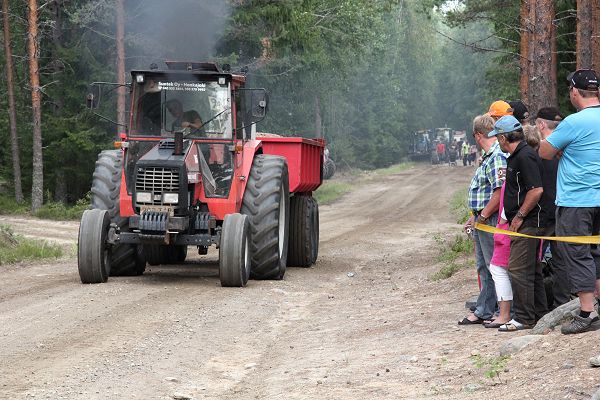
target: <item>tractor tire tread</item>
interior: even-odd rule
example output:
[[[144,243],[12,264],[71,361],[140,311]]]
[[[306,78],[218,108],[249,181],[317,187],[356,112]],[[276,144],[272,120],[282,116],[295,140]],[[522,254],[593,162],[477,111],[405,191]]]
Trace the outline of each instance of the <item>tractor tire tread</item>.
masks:
[[[283,251],[279,255],[279,218],[280,196],[282,189],[286,197],[284,201],[285,207],[289,209],[289,188],[287,162],[285,158],[277,156],[260,154],[255,156],[244,195],[241,213],[248,215],[250,226],[251,262],[251,279],[282,279],[284,274],[287,261],[288,216],[286,214],[285,219]]]

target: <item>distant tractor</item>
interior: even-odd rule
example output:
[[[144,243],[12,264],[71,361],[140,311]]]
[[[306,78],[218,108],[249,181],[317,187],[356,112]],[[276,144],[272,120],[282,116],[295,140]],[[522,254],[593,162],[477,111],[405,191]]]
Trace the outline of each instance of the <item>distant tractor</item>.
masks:
[[[268,99],[264,89],[245,89],[245,76],[221,69],[214,63],[167,62],[168,70],[132,70],[129,128],[121,136],[118,150],[105,150],[99,155],[93,177],[92,192],[92,209],[84,212],[80,225],[78,247],[78,269],[82,283],[105,283],[109,276],[133,276],[143,274],[147,265],[183,263],[187,256],[188,246],[195,246],[201,255],[207,254],[208,248],[214,245],[219,249],[219,277],[222,286],[243,287],[249,279],[282,279],[288,266],[308,267],[315,263],[318,254],[319,236],[318,204],[311,193],[320,186],[324,144],[322,140],[285,137],[256,137],[255,124],[266,116]],[[97,108],[102,86],[94,83],[92,93],[88,94],[88,107]]]

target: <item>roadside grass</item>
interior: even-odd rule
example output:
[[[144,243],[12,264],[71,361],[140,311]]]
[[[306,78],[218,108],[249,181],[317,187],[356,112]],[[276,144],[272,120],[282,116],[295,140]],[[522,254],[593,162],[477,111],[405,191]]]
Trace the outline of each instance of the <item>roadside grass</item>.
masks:
[[[345,194],[351,191],[354,186],[353,184],[346,182],[339,182],[327,181],[316,190],[313,195],[319,204],[328,204],[332,203],[341,197]]]
[[[464,189],[456,191],[453,195],[450,201],[450,212],[453,217],[455,217],[458,224],[464,224],[468,220],[469,216],[469,210],[467,206],[467,200],[468,188],[464,188]]]
[[[406,170],[414,166],[414,163],[410,162],[401,162],[403,163],[393,165],[389,167],[380,169],[374,170],[371,172],[373,175],[380,176],[385,176],[395,174]]]
[[[53,202],[44,204],[35,214],[36,217],[45,219],[56,220],[80,220],[83,212],[90,207],[89,199],[84,198],[77,201],[77,203],[73,206],[69,206],[59,202]]]
[[[0,195],[0,214],[15,214],[24,215],[29,213],[30,209],[30,202],[26,200],[25,202],[21,203],[17,203],[14,198],[14,197],[6,195]]]
[[[473,242],[470,238],[460,235],[456,235],[452,238],[443,238],[438,233],[433,237],[441,251],[437,257],[437,262],[443,263],[442,268],[430,277],[431,280],[436,281],[449,278],[462,269],[467,267],[474,266],[473,254],[474,250],[474,246]]]
[[[10,227],[5,225],[0,225],[0,265],[15,263],[26,260],[33,260],[51,258],[59,258],[63,255],[63,251],[61,247],[44,241],[27,239],[19,235],[15,235]]]
[[[50,202],[45,204],[36,212],[32,214],[30,207],[30,201],[28,200],[20,204],[15,202],[13,197],[5,195],[0,195],[0,214],[15,215],[26,215],[53,220],[79,220],[84,210],[89,208],[90,202],[89,192],[87,196],[77,201],[75,205],[65,205],[64,203],[56,202]]]
[[[345,179],[335,180],[325,180],[323,183],[313,194],[319,204],[331,204],[349,192],[367,182],[375,176],[385,176],[394,174],[411,168],[415,163],[405,162],[404,163],[396,164],[386,168],[379,169],[368,171],[363,171],[356,169],[352,169],[346,172]]]
[[[484,376],[491,379],[497,378],[500,383],[503,381],[500,378],[500,374],[505,371],[506,366],[511,357],[509,355],[505,356],[485,357],[478,355],[471,356],[471,360],[476,368],[480,369],[484,369]]]

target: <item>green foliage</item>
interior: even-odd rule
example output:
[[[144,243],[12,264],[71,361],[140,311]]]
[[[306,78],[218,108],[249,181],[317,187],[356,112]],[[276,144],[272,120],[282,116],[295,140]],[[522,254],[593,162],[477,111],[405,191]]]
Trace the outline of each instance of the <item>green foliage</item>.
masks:
[[[30,209],[29,203],[22,203],[20,204],[16,202],[13,196],[4,195],[0,195],[0,214],[25,214],[29,213]]]
[[[63,251],[59,246],[42,241],[26,239],[18,235],[15,235],[10,227],[5,225],[0,225],[0,265],[16,263],[26,260],[31,260],[51,258],[58,258],[63,255]]]
[[[480,355],[471,355],[471,360],[476,368],[480,369],[484,369],[484,376],[489,379],[497,379],[501,384],[500,374],[505,371],[506,366],[511,357],[508,355],[504,356],[488,357],[484,357]]]
[[[475,53],[447,40],[436,31],[455,36],[489,32],[485,28],[456,24],[452,27],[443,26],[441,12],[422,13],[423,6],[429,11],[441,1],[421,2],[414,0],[232,0],[220,3],[220,7],[230,7],[231,13],[211,58],[234,65],[234,70],[248,65],[248,86],[268,88],[270,95],[269,115],[259,130],[281,134],[314,137],[318,115],[332,156],[338,165],[364,169],[384,168],[399,163],[406,155],[414,131],[446,125],[456,129],[465,129],[473,116],[485,108],[486,92],[474,89],[489,87],[485,74],[491,60],[487,54]],[[94,81],[115,81],[114,0],[74,0],[40,8],[40,63],[43,92],[42,129],[43,133],[45,201],[73,204],[90,189],[95,159],[99,151],[108,147],[117,130],[113,125],[97,118],[82,107],[88,83]],[[31,188],[32,158],[31,119],[26,57],[26,4],[11,1],[11,26],[17,83],[16,101],[23,187],[26,191]],[[135,2],[125,2],[127,67],[146,65],[151,58],[169,51],[152,38],[173,33],[147,23],[160,1],[152,0],[141,6]],[[10,145],[0,148],[0,181],[12,182]],[[112,118],[115,114],[115,98],[107,96],[99,113]],[[9,144],[7,115],[0,115],[0,140]],[[204,57],[209,49],[186,48],[189,53],[185,58]],[[65,211],[51,203],[44,212],[58,216]],[[0,96],[0,107],[7,109],[6,96]],[[201,7],[188,0],[186,8]],[[0,90],[5,91],[5,83],[0,82]]]
[[[486,76],[477,75],[473,77],[473,84],[469,88],[478,88],[473,95],[480,98],[483,94],[486,104],[498,99],[512,100],[520,98],[519,78],[520,36],[521,29],[519,22],[520,2],[504,0],[468,0],[459,2],[448,0],[426,0],[421,3],[423,12],[430,16],[435,16],[434,9],[443,10],[444,23],[454,29],[453,34],[457,33],[456,28],[469,28],[470,34],[456,39],[470,47],[477,56],[484,54],[488,61],[480,65]],[[574,111],[566,92],[567,83],[564,78],[568,72],[575,69],[576,0],[557,0],[555,4],[555,22],[557,45],[557,78],[559,108],[567,114]]]
[[[450,201],[450,210],[451,214],[455,217],[458,224],[464,224],[468,219],[470,215],[470,211],[467,206],[467,199],[468,189],[464,188],[455,192],[452,197]]]
[[[473,257],[474,245],[472,240],[462,235],[456,235],[450,240],[442,238],[439,234],[433,237],[440,249],[438,254],[437,261],[444,264],[439,271],[432,275],[430,278],[435,281],[448,278],[452,276],[457,272],[462,269],[473,264]]]
[[[74,206],[69,206],[59,202],[49,202],[43,205],[35,214],[35,217],[53,220],[80,220],[82,215],[85,210],[90,208],[90,202],[89,195],[85,198],[78,200]]]

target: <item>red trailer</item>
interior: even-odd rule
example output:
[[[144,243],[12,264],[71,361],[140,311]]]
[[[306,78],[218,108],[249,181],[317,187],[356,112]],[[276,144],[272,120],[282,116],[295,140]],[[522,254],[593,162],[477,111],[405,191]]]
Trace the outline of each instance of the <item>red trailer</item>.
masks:
[[[85,211],[80,226],[78,249],[78,267],[82,283],[104,283],[110,275],[141,275],[147,265],[179,263],[185,260],[189,246],[195,246],[200,254],[206,254],[209,246],[219,247],[220,279],[222,286],[245,286],[249,277],[257,279],[282,279],[288,265],[306,267],[315,263],[318,252],[318,205],[311,193],[322,183],[323,140],[280,137],[256,137],[255,124],[264,118],[267,110],[267,97],[264,89],[245,89],[245,76],[220,69],[215,64],[170,62],[167,70],[144,70],[132,72],[130,125],[127,132],[122,133],[117,150],[102,152],[96,164],[92,189],[92,210]],[[94,109],[99,92],[88,94],[88,104]]]

